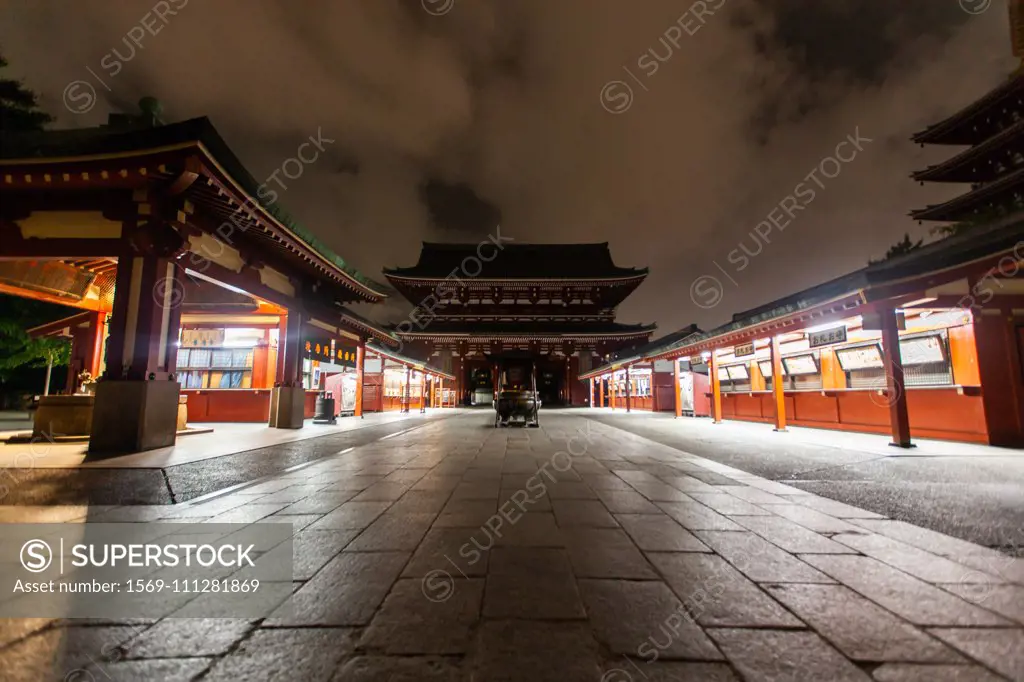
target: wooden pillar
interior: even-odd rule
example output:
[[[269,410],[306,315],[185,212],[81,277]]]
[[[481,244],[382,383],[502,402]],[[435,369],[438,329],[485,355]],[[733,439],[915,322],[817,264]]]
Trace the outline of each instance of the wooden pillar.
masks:
[[[609,380],[609,405],[612,410],[615,410],[616,406],[617,388],[617,383],[615,373],[611,372]]]
[[[973,310],[974,341],[977,354],[979,378],[981,386],[988,442],[993,445],[1012,447],[1024,447],[1024,387],[1021,383],[1022,365],[1020,350],[1024,345],[1024,339],[1018,343],[1019,330],[1010,305],[989,308],[980,308]],[[999,300],[996,296],[992,305],[996,305]]]
[[[771,338],[770,349],[773,399],[775,418],[775,431],[786,431],[786,419],[784,385],[784,377],[781,359],[779,338],[774,334]]]
[[[91,337],[92,346],[90,356],[86,368],[90,373],[94,380],[99,378],[101,369],[103,362],[103,350],[107,332],[107,312],[97,312],[91,323],[92,339]]]
[[[720,380],[718,375],[719,365],[716,349],[712,348],[710,352],[710,356],[709,369],[712,392],[711,410],[713,423],[721,423],[722,419],[722,402]]]
[[[275,376],[272,385],[282,385],[284,381],[285,371],[285,343],[287,336],[287,313],[283,313],[279,316],[278,331],[278,344],[277,351]]]
[[[673,366],[673,383],[674,405],[675,418],[681,417],[682,413],[681,388],[681,383],[679,362],[679,358],[672,358]]]
[[[419,408],[420,413],[425,413],[427,405],[426,404],[426,372],[421,371],[420,384],[420,398],[419,402],[420,410]]]
[[[605,404],[605,381],[604,377],[599,377],[597,378],[599,385],[599,395],[600,407],[604,408]]]
[[[410,411],[411,392],[411,370],[407,365],[404,387],[403,391],[404,397],[403,403],[400,407],[400,412],[407,413]]]
[[[365,350],[365,341],[360,341],[357,347],[356,354],[356,386],[354,415],[363,418],[363,402],[364,390],[363,386],[364,378]]]
[[[881,320],[882,341],[886,371],[887,402],[889,406],[892,441],[891,445],[904,448],[912,447],[904,372],[899,341],[899,332],[896,310],[890,306],[879,311]]]
[[[592,377],[589,381],[589,403],[591,409],[595,407],[594,401],[595,395],[595,379]]]
[[[174,372],[180,315],[180,308],[183,298],[182,272],[173,259],[159,256],[134,254],[119,259],[116,284],[113,319],[110,326],[109,356],[105,376],[110,379],[148,380],[152,378],[164,379]]]
[[[302,315],[300,311],[292,309],[287,315],[284,336],[279,344],[279,356],[285,356],[281,365],[281,374],[279,378],[283,386],[297,387],[302,386]]]
[[[625,394],[626,410],[628,414],[631,410],[631,397],[632,391],[630,371],[628,365],[625,369]]]
[[[440,408],[444,408],[444,381],[443,377],[438,377],[438,403]]]

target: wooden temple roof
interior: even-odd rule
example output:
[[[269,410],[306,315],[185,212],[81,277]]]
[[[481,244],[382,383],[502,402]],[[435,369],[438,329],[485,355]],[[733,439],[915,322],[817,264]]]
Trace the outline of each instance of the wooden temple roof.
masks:
[[[472,281],[527,281],[532,282],[601,281],[631,279],[642,280],[648,273],[647,268],[625,268],[614,265],[608,243],[564,244],[521,244],[502,242],[499,246],[489,240],[479,243],[423,243],[417,264],[411,267],[385,269],[384,274],[390,280],[442,280],[451,275]],[[467,258],[471,262],[476,258],[482,265],[463,266]],[[476,268],[482,268],[478,274],[471,274]]]
[[[248,237],[283,253],[287,258],[340,285],[345,292],[341,299],[379,302],[387,296],[385,287],[360,273],[287,214],[276,202],[260,198],[260,184],[245,168],[205,116],[178,123],[148,127],[121,128],[109,126],[95,128],[0,134],[0,189],[54,190],[92,187],[135,188],[152,183],[183,183],[181,194],[221,219],[258,227],[247,232]]]
[[[994,181],[942,203],[913,211],[910,214],[914,219],[951,222],[976,220],[989,218],[992,211],[999,211],[1004,204],[1020,204],[1024,179],[1024,167],[1021,167]]]
[[[706,332],[689,333],[691,326],[679,331],[676,340],[667,343],[653,342],[641,352],[624,350],[620,358],[580,375],[580,380],[602,375],[635,361],[684,357],[717,347],[746,343],[755,339],[840,320],[866,310],[876,301],[909,300],[925,291],[967,277],[969,273],[988,272],[1009,255],[1017,263],[1015,272],[1021,270],[1020,255],[1015,252],[1024,237],[1024,218],[1018,215],[928,244],[908,254],[871,265],[843,276],[734,315],[732,321]]]
[[[1019,110],[1024,102],[1024,74],[1017,72],[986,94],[945,119],[928,127],[912,136],[912,141],[922,144],[975,145],[997,132],[991,119],[992,112],[1001,108],[1015,108]]]
[[[1013,166],[1013,157],[1024,151],[1024,118],[995,135],[938,164],[934,164],[923,170],[914,172],[911,176],[914,180],[920,181],[966,183],[975,183],[988,180],[998,168],[998,164],[1002,163],[1009,167]]]
[[[498,339],[521,338],[527,339],[552,338],[562,339],[577,338],[615,338],[648,337],[657,325],[625,324],[608,321],[580,322],[539,321],[491,322],[449,322],[442,319],[428,322],[423,328],[400,333],[401,337],[424,338],[461,338],[472,337],[488,339]]]

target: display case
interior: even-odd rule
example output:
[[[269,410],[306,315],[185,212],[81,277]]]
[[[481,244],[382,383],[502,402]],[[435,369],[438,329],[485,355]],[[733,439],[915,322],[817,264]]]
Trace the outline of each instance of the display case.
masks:
[[[252,384],[252,377],[254,353],[254,347],[236,347],[208,346],[206,347],[179,347],[177,355],[177,368],[179,381],[184,389],[235,388],[250,388]]]

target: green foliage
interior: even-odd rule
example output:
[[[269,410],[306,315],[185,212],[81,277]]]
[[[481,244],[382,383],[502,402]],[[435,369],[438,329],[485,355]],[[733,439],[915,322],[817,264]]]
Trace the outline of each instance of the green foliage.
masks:
[[[42,130],[44,126],[52,122],[54,118],[39,109],[36,94],[25,87],[21,81],[5,77],[4,71],[9,64],[0,54],[0,132],[18,132]]]
[[[923,238],[915,242],[909,237],[909,233],[905,233],[904,238],[890,247],[883,258],[877,261],[869,261],[869,264],[873,264],[883,262],[899,256],[905,255],[921,247],[923,243]]]
[[[6,381],[17,369],[45,367],[50,364],[56,367],[68,365],[70,361],[70,341],[63,338],[46,337],[32,338],[18,322],[10,320],[0,320],[0,381]]]

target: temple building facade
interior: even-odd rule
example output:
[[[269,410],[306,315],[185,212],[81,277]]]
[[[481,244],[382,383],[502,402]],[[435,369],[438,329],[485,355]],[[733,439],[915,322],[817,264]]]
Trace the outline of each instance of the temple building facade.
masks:
[[[538,391],[544,405],[587,405],[590,399],[586,384],[577,377],[621,349],[648,342],[655,325],[623,324],[615,321],[616,308],[645,280],[647,269],[617,267],[606,243],[583,244],[525,244],[496,240],[478,244],[424,243],[415,266],[384,270],[385,277],[415,307],[411,316],[394,329],[408,354],[425,358],[439,369],[455,376],[457,399],[461,404],[491,404],[496,360],[507,357],[527,357],[537,362]]]
[[[387,288],[361,274],[270,200],[205,117],[164,125],[148,97],[141,116],[113,116],[106,127],[4,134],[0,146],[0,292],[67,306],[69,317],[28,331],[35,336],[61,336],[72,340],[70,376],[62,395],[44,396],[35,412],[34,436],[88,437],[91,458],[170,446],[191,422],[261,422],[277,428],[300,428],[313,415],[319,394],[332,390],[336,411],[357,416],[368,410],[404,409],[444,403],[442,382],[455,378],[399,353],[399,340],[385,328],[351,311],[350,303],[382,303]]]

